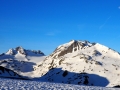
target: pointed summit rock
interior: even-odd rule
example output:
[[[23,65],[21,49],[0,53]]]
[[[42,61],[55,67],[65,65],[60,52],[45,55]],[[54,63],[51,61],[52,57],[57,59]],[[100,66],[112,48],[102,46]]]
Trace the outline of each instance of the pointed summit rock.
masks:
[[[50,55],[53,57],[58,57],[63,56],[68,53],[73,53],[73,52],[81,50],[92,46],[96,44],[91,43],[88,41],[83,41],[71,40],[71,41],[65,44],[58,46],[58,48],[56,48],[56,50]],[[54,55],[55,54],[57,55]]]

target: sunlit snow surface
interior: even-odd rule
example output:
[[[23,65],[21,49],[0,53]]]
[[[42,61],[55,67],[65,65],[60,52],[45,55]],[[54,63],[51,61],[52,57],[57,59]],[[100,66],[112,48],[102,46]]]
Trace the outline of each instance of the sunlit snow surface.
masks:
[[[99,87],[85,86],[76,85],[68,84],[53,83],[45,82],[39,82],[35,81],[21,80],[10,79],[0,78],[0,90],[118,90],[120,89],[112,88],[107,88]]]

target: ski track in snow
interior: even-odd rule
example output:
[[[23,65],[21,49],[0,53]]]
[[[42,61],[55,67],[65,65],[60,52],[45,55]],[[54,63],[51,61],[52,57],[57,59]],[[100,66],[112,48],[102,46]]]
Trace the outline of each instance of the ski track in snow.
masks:
[[[69,84],[64,84],[56,83],[42,82],[33,81],[23,80],[18,80],[12,79],[0,78],[0,90],[120,90],[120,89],[116,88],[112,88],[98,87],[88,86],[84,86]]]

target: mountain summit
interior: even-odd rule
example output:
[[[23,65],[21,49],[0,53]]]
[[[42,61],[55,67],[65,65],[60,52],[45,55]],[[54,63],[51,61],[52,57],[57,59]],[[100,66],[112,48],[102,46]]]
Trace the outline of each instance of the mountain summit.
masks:
[[[88,41],[83,41],[71,40],[70,42],[59,46],[58,47],[52,54],[51,56],[54,57],[59,57],[64,55],[68,53],[75,53],[73,52],[77,51],[90,47],[96,43],[91,43]],[[57,54],[57,56],[54,56],[54,54]]]
[[[10,55],[15,55],[19,53],[19,54],[27,56],[28,54],[28,56],[33,55],[37,54],[35,55],[39,54],[37,55],[46,55],[44,53],[39,50],[38,51],[34,50],[27,50],[23,48],[20,46],[19,46],[14,49],[9,49],[7,53],[5,54]]]

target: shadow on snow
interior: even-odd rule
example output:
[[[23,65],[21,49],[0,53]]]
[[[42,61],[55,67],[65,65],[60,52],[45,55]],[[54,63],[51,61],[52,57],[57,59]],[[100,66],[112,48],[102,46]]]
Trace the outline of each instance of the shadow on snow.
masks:
[[[68,70],[63,71],[62,68],[53,68],[46,73],[46,74],[41,77],[40,78],[41,81],[53,82],[58,83],[73,84],[81,85],[96,86],[100,86],[104,87],[108,85],[109,83],[109,81],[104,77],[94,74],[84,73],[86,72],[82,73],[78,73],[72,72],[66,71]]]

